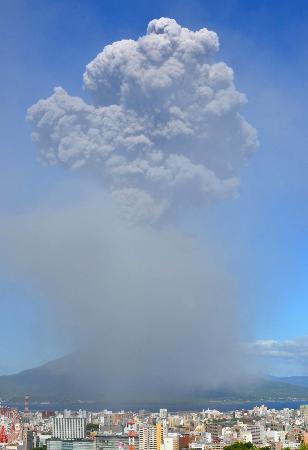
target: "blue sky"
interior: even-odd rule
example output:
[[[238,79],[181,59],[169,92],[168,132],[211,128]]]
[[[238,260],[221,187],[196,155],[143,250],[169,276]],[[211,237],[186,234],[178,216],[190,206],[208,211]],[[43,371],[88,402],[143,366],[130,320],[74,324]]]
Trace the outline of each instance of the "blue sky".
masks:
[[[275,0],[151,1],[76,1],[2,0],[0,7],[0,51],[2,66],[0,73],[1,99],[0,106],[1,134],[0,201],[2,214],[12,214],[31,210],[38,204],[51,201],[58,186],[75,177],[60,168],[45,168],[37,160],[36,148],[31,141],[29,125],[25,121],[25,110],[40,98],[49,97],[54,86],[63,86],[73,95],[83,96],[82,77],[85,66],[107,43],[127,37],[136,38],[143,33],[149,20],[163,16],[173,17],[182,25],[195,29],[205,26],[217,32],[221,42],[221,58],[234,68],[237,88],[246,93],[249,101],[245,109],[245,116],[258,130],[261,147],[242,172],[242,182],[239,199],[217,205],[212,208],[182,215],[182,226],[205,241],[212,238],[225,249],[226,265],[232,268],[239,281],[244,320],[251,322],[251,338],[284,341],[307,335],[308,293],[308,212],[306,207],[308,194],[308,133],[306,123],[308,71],[308,3],[304,0]],[[35,365],[62,354],[69,348],[70,342],[61,342],[61,336],[53,336],[52,323],[43,319],[51,313],[30,286],[16,281],[3,271],[0,286],[3,319],[0,331],[1,342],[8,342],[2,349],[2,372],[10,372]],[[296,365],[290,372],[308,373],[308,366]],[[284,365],[280,372],[287,375],[288,367]]]

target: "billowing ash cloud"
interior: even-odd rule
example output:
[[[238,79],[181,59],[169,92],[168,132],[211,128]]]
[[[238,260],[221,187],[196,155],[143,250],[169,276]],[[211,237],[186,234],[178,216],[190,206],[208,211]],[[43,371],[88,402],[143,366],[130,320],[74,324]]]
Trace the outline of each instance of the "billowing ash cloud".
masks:
[[[85,349],[80,357],[81,365],[97,376],[96,382],[83,377],[96,393],[101,383],[105,396],[124,398],[148,397],[173,393],[175,397],[196,388],[204,389],[219,386],[227,380],[236,380],[242,372],[238,317],[232,282],[222,269],[218,250],[207,244],[205,255],[200,251],[198,243],[186,236],[165,220],[160,227],[150,226],[180,207],[203,205],[233,195],[239,183],[238,174],[240,167],[257,145],[256,131],[239,114],[246,97],[234,88],[232,69],[222,62],[216,62],[214,58],[219,46],[217,35],[205,29],[194,32],[180,26],[174,20],[163,18],[149,23],[146,35],[136,40],[123,40],[107,46],[87,67],[84,76],[84,86],[92,98],[92,105],[77,97],[72,97],[59,87],[50,98],[40,101],[29,109],[28,118],[35,127],[34,137],[38,144],[42,159],[49,165],[56,164],[81,171],[88,177],[100,180],[104,188],[87,203],[61,211],[39,211],[0,222],[0,240],[10,266],[19,276],[26,277],[53,306],[55,325],[67,331],[76,341],[76,348],[84,344]]]
[[[217,34],[204,28],[194,32],[177,24],[174,19],[162,18],[149,22],[146,35],[136,40],[121,40],[105,47],[97,57],[87,65],[84,75],[84,87],[91,96],[93,103],[89,104],[79,97],[72,97],[62,88],[56,88],[52,96],[33,105],[28,111],[28,118],[35,127],[34,138],[38,143],[42,159],[49,165],[59,164],[71,169],[81,170],[96,176],[112,192],[123,208],[124,213],[135,221],[154,222],[180,205],[201,205],[233,195],[239,185],[238,170],[257,145],[256,131],[239,113],[246,101],[245,96],[237,91],[233,82],[233,70],[224,63],[215,61],[215,55],[220,47]]]

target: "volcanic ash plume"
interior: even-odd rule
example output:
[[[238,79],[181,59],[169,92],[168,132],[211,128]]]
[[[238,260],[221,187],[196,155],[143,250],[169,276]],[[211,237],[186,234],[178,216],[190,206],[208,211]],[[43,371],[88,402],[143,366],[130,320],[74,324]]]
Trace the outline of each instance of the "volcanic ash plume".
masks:
[[[188,206],[204,206],[235,194],[239,183],[238,170],[257,146],[257,133],[239,113],[246,100],[234,87],[232,68],[214,59],[219,47],[217,34],[204,28],[194,32],[180,26],[172,19],[162,18],[149,22],[146,35],[136,40],[123,40],[106,46],[86,68],[84,75],[84,88],[92,100],[90,104],[58,87],[49,99],[41,100],[29,109],[28,117],[35,129],[33,136],[39,147],[41,159],[49,165],[60,165],[84,175],[80,180],[94,180],[100,191],[83,204],[63,210],[40,209],[34,213],[2,221],[3,246],[13,269],[37,287],[54,309],[53,323],[72,336],[77,348],[84,348],[79,357],[81,368],[75,371],[97,393],[101,386],[105,396],[122,398],[149,398],[163,392],[167,395],[219,386],[227,380],[236,379],[241,371],[241,356],[238,332],[240,328],[234,296],[234,283],[221,267],[219,253],[223,250],[213,243],[202,252],[197,242],[176,229],[175,212]],[[97,378],[89,382],[89,371]]]
[[[221,266],[215,246],[207,246],[207,255],[202,255],[195,240],[184,236],[172,227],[159,230],[127,226],[113,217],[108,205],[99,197],[94,202],[61,211],[43,211],[9,220],[1,234],[7,236],[3,247],[8,249],[8,260],[23,279],[31,280],[32,288],[48,301],[53,315],[43,318],[52,322],[54,331],[73,342],[79,364],[75,361],[69,374],[72,382],[92,390],[89,394],[90,398],[106,398],[110,401],[153,399],[164,394],[165,400],[179,396],[192,395],[194,390],[216,387],[228,380],[237,379],[241,365],[237,310],[234,300],[234,284]],[[81,389],[79,395],[85,395]]]
[[[146,35],[136,40],[122,40],[107,46],[86,68],[84,75],[84,88],[91,95],[92,104],[85,103],[83,99],[68,95],[64,89],[56,88],[53,95],[45,100],[41,100],[29,109],[28,118],[36,128],[33,136],[39,145],[41,158],[49,165],[59,164],[71,169],[82,171],[98,178],[120,203],[123,214],[133,221],[155,222],[172,210],[182,206],[201,205],[233,195],[239,185],[238,170],[257,145],[256,130],[241,116],[240,110],[247,99],[235,89],[232,69],[222,62],[216,62],[214,58],[219,46],[217,34],[204,28],[195,32],[179,26],[174,19],[163,18],[149,22]]]

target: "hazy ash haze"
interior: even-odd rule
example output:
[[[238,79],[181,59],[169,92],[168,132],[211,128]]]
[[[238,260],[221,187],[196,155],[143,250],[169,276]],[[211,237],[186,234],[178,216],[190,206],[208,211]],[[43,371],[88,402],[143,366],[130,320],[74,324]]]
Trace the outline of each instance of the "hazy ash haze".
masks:
[[[135,398],[164,393],[175,396],[177,392],[218,387],[227,382],[237,381],[243,374],[245,356],[241,339],[246,333],[240,318],[236,284],[231,274],[223,268],[223,249],[217,241],[202,247],[195,238],[186,234],[177,224],[177,215],[187,208],[206,207],[210,215],[212,203],[232,200],[237,194],[241,169],[258,146],[257,132],[241,115],[247,98],[235,88],[233,70],[219,58],[219,42],[217,34],[204,28],[194,31],[182,27],[174,19],[163,18],[149,22],[145,35],[136,40],[126,39],[108,45],[87,65],[84,75],[85,99],[72,96],[61,87],[57,87],[49,98],[40,100],[28,109],[27,117],[33,128],[33,136],[43,164],[60,165],[79,174],[82,184],[96,184],[79,204],[60,208],[53,208],[43,205],[30,213],[1,218],[2,247],[8,262],[8,271],[23,279],[30,280],[31,284],[52,307],[52,322],[56,333],[69,336],[81,366],[74,376],[83,376],[87,384],[95,380],[107,397]]]

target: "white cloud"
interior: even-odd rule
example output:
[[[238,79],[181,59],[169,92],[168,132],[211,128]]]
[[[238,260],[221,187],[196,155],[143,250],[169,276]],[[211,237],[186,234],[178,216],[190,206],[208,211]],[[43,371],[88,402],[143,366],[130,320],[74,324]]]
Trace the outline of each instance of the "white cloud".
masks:
[[[273,340],[258,340],[248,345],[248,349],[251,354],[258,357],[273,358],[284,360],[294,361],[308,364],[308,336],[303,336],[290,340],[281,341]]]
[[[214,57],[219,48],[217,34],[204,28],[195,32],[180,26],[174,19],[162,18],[149,23],[146,35],[136,40],[123,40],[107,46],[87,65],[84,80],[85,89],[92,95],[93,104],[88,104],[80,98],[70,96],[63,88],[56,88],[52,96],[33,105],[28,111],[28,119],[33,123],[35,130],[33,137],[38,143],[42,159],[48,164],[59,164],[71,169],[85,170],[101,180],[105,187],[114,194],[129,215],[139,220],[141,216],[152,222],[178,206],[199,205],[233,195],[239,183],[238,170],[257,146],[257,131],[241,116],[240,111],[246,100],[245,96],[237,91],[233,82],[233,71],[225,63],[215,61]],[[139,211],[143,204],[146,209],[145,213]],[[131,202],[132,192],[135,200]]]

